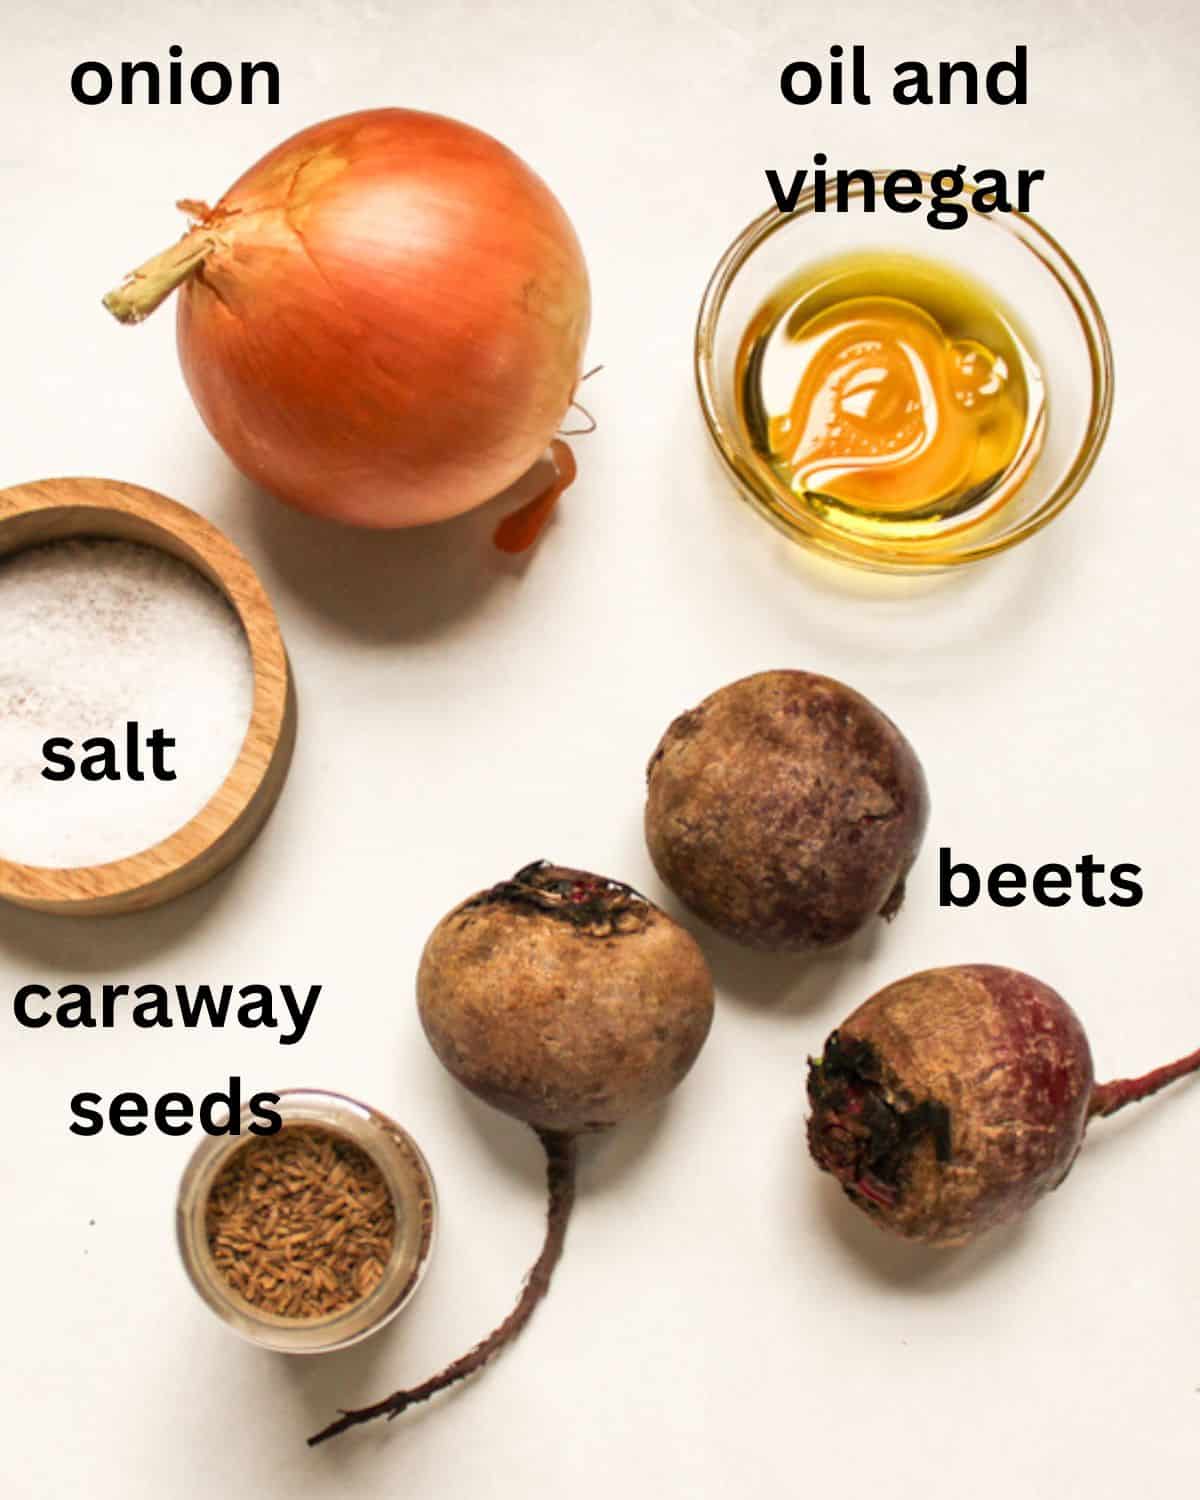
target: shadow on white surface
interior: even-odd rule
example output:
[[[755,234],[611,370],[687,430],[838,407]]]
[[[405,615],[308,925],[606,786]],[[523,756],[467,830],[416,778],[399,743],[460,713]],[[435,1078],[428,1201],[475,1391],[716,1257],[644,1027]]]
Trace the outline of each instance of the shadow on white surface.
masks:
[[[979,1280],[1014,1254],[1032,1253],[1026,1242],[1031,1224],[1027,1217],[987,1234],[972,1244],[956,1249],[936,1249],[907,1241],[875,1225],[864,1212],[853,1205],[832,1178],[823,1173],[804,1208],[815,1207],[823,1212],[831,1233],[870,1277],[900,1291],[937,1295],[959,1285]],[[818,1170],[808,1157],[806,1144],[804,1148],[806,1167],[815,1174]]]
[[[826,954],[770,953],[749,949],[693,923],[693,932],[700,941],[713,973],[719,999],[731,1001],[747,1008],[799,1015],[807,1014],[821,1006],[847,975],[873,962],[887,931],[887,923],[872,919],[850,942]]]
[[[1130,1151],[1126,1136],[1144,1132],[1149,1136],[1153,1136],[1154,1120],[1162,1114],[1162,1128],[1187,1129],[1186,1125],[1168,1125],[1165,1118],[1174,1108],[1182,1111],[1190,1095],[1194,1110],[1200,1097],[1200,1074],[1168,1087],[1159,1094],[1132,1105],[1111,1118],[1094,1119],[1089,1126],[1078,1156],[1064,1185],[1064,1191],[1068,1189],[1072,1176],[1089,1170],[1089,1162],[1102,1156],[1107,1148],[1114,1151],[1121,1146]],[[1125,1169],[1137,1171],[1136,1163],[1130,1161]],[[1107,1082],[1109,1075],[1103,1074],[1098,1081]],[[1167,1150],[1172,1149],[1172,1143],[1168,1141]]]
[[[642,1170],[643,1159],[667,1123],[672,1111],[672,1099],[668,1098],[614,1128],[585,1137],[580,1142],[580,1191],[593,1197],[621,1190],[632,1173]]]
[[[274,1368],[270,1373],[274,1382],[289,1398],[295,1417],[280,1444],[302,1454],[309,1438],[333,1421],[342,1410],[370,1405],[388,1397],[402,1383],[395,1370],[403,1363],[401,1347],[405,1337],[406,1316],[403,1311],[391,1324],[356,1346],[311,1358],[270,1355]],[[435,1415],[442,1401],[455,1398],[453,1390],[411,1409],[392,1422],[381,1418],[307,1451],[308,1461],[322,1469],[334,1469],[343,1474],[352,1473],[356,1463],[373,1463],[375,1451],[389,1434],[399,1437],[399,1430]]]
[[[541,461],[503,494],[475,510],[442,523],[392,531],[359,529],[305,515],[279,502],[228,466],[222,481],[222,508],[230,501],[247,512],[255,540],[251,560],[258,564],[260,551],[265,554],[277,579],[295,596],[356,637],[383,643],[428,638],[476,607],[503,579],[516,580],[537,561],[542,539],[520,556],[505,555],[493,546],[492,533],[500,520],[535,496],[544,487],[551,469]]]
[[[109,917],[76,917],[38,912],[0,902],[0,952],[63,970],[82,970],[96,973],[117,972],[179,947],[184,937],[217,920],[220,910],[247,877],[241,867],[253,853],[249,852],[198,888],[150,910]]]
[[[748,597],[770,601],[775,618],[769,638],[778,639],[778,626],[802,633],[804,660],[763,662],[763,666],[796,665],[822,671],[821,664],[851,648],[903,658],[951,652],[936,664],[940,672],[956,666],[955,647],[977,654],[982,646],[996,640],[1009,656],[1022,638],[1043,628],[1051,595],[1060,590],[1064,571],[1080,563],[1081,528],[1071,511],[1006,554],[942,572],[910,575],[874,572],[825,558],[783,535],[744,501],[710,448],[704,490],[726,566],[742,575]],[[943,620],[954,610],[956,640],[948,642],[931,635],[925,623]]]
[[[670,1100],[666,1100],[611,1129],[579,1137],[579,1192],[593,1194],[615,1189],[629,1172],[636,1170],[641,1158],[662,1126],[670,1110]],[[533,1130],[479,1100],[447,1076],[446,1082],[469,1130],[479,1138],[481,1146],[506,1174],[539,1185],[545,1176],[545,1155]]]

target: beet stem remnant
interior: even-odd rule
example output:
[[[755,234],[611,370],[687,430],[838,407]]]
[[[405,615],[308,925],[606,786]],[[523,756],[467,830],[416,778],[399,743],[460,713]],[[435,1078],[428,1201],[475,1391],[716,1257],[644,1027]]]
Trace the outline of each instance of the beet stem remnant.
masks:
[[[1200,1070],[1200,1049],[1176,1061],[1154,1070],[1138,1078],[1114,1080],[1094,1087],[1088,1109],[1089,1117],[1108,1117],[1128,1105],[1148,1098],[1165,1087]]]
[[[546,1152],[548,1197],[546,1231],[542,1249],[528,1275],[522,1292],[512,1312],[491,1334],[436,1375],[416,1387],[399,1391],[368,1407],[343,1411],[340,1417],[306,1441],[311,1448],[356,1426],[381,1417],[392,1420],[411,1406],[426,1401],[435,1394],[476,1373],[521,1332],[549,1288],[552,1275],[562,1252],[575,1197],[576,1175],[575,1136],[562,1132],[535,1130]]]

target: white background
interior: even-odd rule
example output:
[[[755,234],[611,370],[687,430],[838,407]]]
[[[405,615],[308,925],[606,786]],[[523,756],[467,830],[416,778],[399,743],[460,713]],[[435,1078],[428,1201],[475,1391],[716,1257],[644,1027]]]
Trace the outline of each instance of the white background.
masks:
[[[1062,989],[1087,1022],[1101,1076],[1143,1070],[1200,1042],[1195,968],[1197,421],[1196,13],[1190,4],[838,5],[718,0],[640,5],[288,2],[161,5],[54,3],[8,8],[0,57],[0,242],[5,318],[4,484],[57,474],[105,474],[162,489],[213,518],[247,551],[276,601],[300,685],[301,731],[289,785],[262,839],[230,874],[169,909],[101,925],[0,912],[0,996],[26,981],[323,983],[326,990],[304,1045],[283,1050],[265,1033],[22,1030],[2,1005],[0,1490],[8,1500],[199,1500],[203,1497],[697,1497],[884,1492],[910,1500],[1156,1496],[1193,1483],[1200,1457],[1200,1225],[1195,1164],[1200,1088],[1188,1087],[1096,1130],[1067,1185],[1019,1226],[961,1253],[927,1253],[878,1234],[806,1160],[804,1058],[851,1007],[890,978],[933,964],[984,959],[1023,966]],[[386,103],[439,109],[496,133],[544,174],[576,222],[594,276],[595,437],[577,445],[582,476],[535,555],[516,567],[488,549],[497,509],[421,535],[353,535],[292,515],[242,482],[201,427],[177,373],[170,311],[135,331],[110,323],[98,298],[127,269],[178,234],[174,198],[213,196],[292,130],[339,111]],[[426,1376],[498,1321],[540,1241],[543,1170],[532,1134],[470,1100],[437,1066],[418,1028],[411,981],[424,935],[455,900],[542,854],[620,876],[662,897],[640,839],[643,764],[670,718],[730,678],[784,664],[842,676],[895,716],[925,760],[935,811],[903,916],[839,956],[813,963],[748,956],[706,938],[721,992],[711,1043],[669,1108],[585,1148],[578,1213],[552,1293],[521,1342],[472,1388],[312,1453],[302,1439],[335,1411]],[[1035,207],[1085,268],[1108,318],[1117,357],[1117,410],[1108,445],[1085,492],[1041,538],[958,578],[893,585],[815,571],[733,497],[707,448],[691,385],[691,323],[711,263],[767,198],[762,169],[807,166],[818,149],[836,165],[1045,167]],[[172,1247],[172,1198],[191,1140],[71,1136],[67,1102],[77,1089],[207,1092],[237,1072],[251,1089],[320,1084],[364,1097],[397,1116],[426,1148],[442,1191],[441,1242],[422,1294],[387,1334],[342,1355],[292,1362],[238,1343],[188,1290]],[[79,60],[165,59],[176,40],[190,61],[271,57],[283,72],[279,107],[81,107],[67,88]],[[1141,864],[1147,897],[1137,909],[937,909],[936,849],[980,864],[1096,859]],[[1022,109],[899,109],[886,100],[891,65],[907,57],[992,60],[1029,44],[1031,102]],[[776,90],[782,65],[866,42],[877,101],[872,108],[789,108]]]

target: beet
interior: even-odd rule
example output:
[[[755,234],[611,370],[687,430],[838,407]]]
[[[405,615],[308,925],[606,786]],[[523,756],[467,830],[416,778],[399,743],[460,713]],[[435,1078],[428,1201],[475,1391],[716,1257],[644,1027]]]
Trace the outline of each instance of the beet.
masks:
[[[930,1246],[958,1246],[1022,1214],[1067,1176],[1091,1118],[1111,1114],[1200,1069],[1200,1051],[1137,1079],[1095,1084],[1090,1046],[1077,1016],[1057,992],[1026,973],[991,965],[969,965],[924,971],[893,983],[866,1001],[827,1040],[822,1058],[809,1062],[809,1150],[820,1167],[836,1176],[848,1197],[880,1226]]]
[[[705,959],[689,933],[631,887],[593,874],[539,862],[460,904],[439,923],[426,944],[416,981],[422,1025],[437,1056],[457,1080],[488,1103],[533,1127],[547,1157],[548,1210],[545,1240],[515,1308],[491,1335],[430,1380],[362,1409],[348,1411],[308,1441],[313,1445],[374,1417],[391,1417],[476,1372],[519,1333],[546,1292],[563,1247],[575,1191],[575,1140],[579,1134],[609,1128],[666,1096],[685,1077],[706,1039],[713,1016],[713,983]]]
[[[915,860],[928,818],[928,796],[923,771],[913,749],[893,723],[861,694],[833,679],[801,670],[763,672],[723,687],[670,725],[649,763],[645,831],[651,858],[663,881],[706,923],[742,944],[766,950],[813,951],[844,943],[877,915],[891,919],[902,905],[907,873]]]

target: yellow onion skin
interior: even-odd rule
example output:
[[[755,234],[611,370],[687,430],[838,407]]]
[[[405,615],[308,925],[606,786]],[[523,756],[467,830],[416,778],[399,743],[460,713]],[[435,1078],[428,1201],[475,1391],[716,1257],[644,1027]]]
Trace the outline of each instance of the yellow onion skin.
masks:
[[[244,174],[201,222],[214,244],[199,270],[181,287],[177,317],[178,350],[187,385],[205,424],[239,469],[262,488],[303,511],[364,527],[393,528],[434,522],[465,512],[499,493],[533,465],[560,427],[578,382],[590,315],[589,281],[581,249],[570,221],[549,188],[513,153],[487,134],[443,116],[402,109],[379,109],[338,117],[293,135]]]

